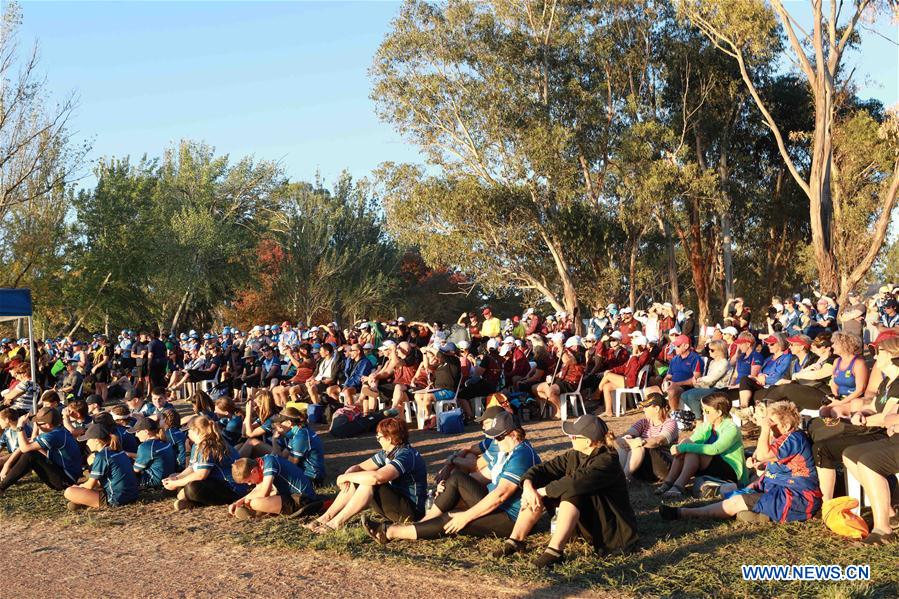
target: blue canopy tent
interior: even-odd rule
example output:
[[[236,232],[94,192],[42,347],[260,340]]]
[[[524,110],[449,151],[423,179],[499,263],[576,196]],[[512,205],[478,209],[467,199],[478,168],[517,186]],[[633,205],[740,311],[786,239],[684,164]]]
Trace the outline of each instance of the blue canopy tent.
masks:
[[[39,393],[37,386],[36,367],[32,323],[33,307],[30,289],[0,288],[0,322],[23,319],[27,321],[30,362],[31,366],[32,381],[36,390],[33,397],[33,405],[32,410],[36,412]]]

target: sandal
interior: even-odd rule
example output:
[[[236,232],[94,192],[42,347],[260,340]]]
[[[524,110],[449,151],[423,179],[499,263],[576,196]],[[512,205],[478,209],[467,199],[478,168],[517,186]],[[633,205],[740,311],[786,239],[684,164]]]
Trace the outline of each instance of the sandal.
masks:
[[[871,532],[863,539],[852,544],[856,547],[879,546],[889,545],[893,543],[897,540],[897,534],[891,532],[889,533],[885,533]]]
[[[681,499],[684,497],[685,493],[684,489],[677,485],[672,485],[669,489],[662,493],[662,499]]]
[[[390,540],[387,536],[385,523],[375,521],[368,515],[363,515],[361,519],[361,525],[368,535],[379,544],[383,546],[387,545]]]
[[[525,551],[527,547],[527,543],[524,541],[519,541],[507,537],[499,549],[495,550],[491,555],[495,558],[507,557],[517,553]]]
[[[556,563],[561,562],[564,558],[563,554],[559,551],[548,546],[533,562],[533,565],[538,568],[552,568]]]

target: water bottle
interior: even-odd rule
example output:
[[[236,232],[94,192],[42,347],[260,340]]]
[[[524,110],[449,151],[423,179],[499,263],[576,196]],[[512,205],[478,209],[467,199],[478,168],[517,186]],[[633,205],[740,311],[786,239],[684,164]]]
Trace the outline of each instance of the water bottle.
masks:
[[[430,510],[432,507],[434,503],[434,491],[430,489],[429,489],[427,494],[426,505],[426,510]]]
[[[556,530],[557,522],[557,513],[554,513],[550,523],[550,529],[551,535],[554,535]]]

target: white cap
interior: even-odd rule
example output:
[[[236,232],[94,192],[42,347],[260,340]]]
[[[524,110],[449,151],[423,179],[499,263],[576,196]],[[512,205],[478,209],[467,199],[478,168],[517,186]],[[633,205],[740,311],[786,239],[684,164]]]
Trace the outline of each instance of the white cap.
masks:
[[[616,330],[611,333],[611,337],[620,341],[622,339],[623,335],[620,331]]]
[[[625,307],[620,310],[621,315],[622,314],[627,313],[631,313],[633,312],[632,308],[628,307]]]
[[[808,298],[803,298],[801,301],[801,303],[806,305],[811,306],[813,305],[810,299]]]
[[[584,340],[596,341],[597,339],[596,335],[592,333],[588,333],[584,338]]]
[[[647,345],[648,341],[644,335],[640,333],[632,333],[630,339],[632,344],[643,345]]]
[[[470,343],[467,341],[462,340],[456,343],[457,348],[462,349],[466,349],[470,347]]]
[[[568,315],[566,311],[560,311],[559,313],[558,311],[558,315],[560,318],[564,318]]]
[[[524,312],[524,316],[528,316],[534,313],[534,309],[533,308],[529,308]]]
[[[500,347],[499,351],[499,355],[502,356],[506,356],[512,349],[512,345],[510,344],[504,344]]]
[[[255,325],[252,330],[254,332],[259,332],[263,330],[262,326],[258,325]]]
[[[731,326],[729,326],[722,329],[721,330],[722,334],[725,335],[737,336],[738,332],[736,328]]]
[[[669,308],[673,308],[673,305],[669,302],[665,302],[661,305],[664,307]]]
[[[382,344],[378,349],[381,350],[385,350],[396,346],[395,342],[391,340],[385,340]]]
[[[776,303],[772,304],[772,306],[776,311],[780,312],[784,310],[784,307],[782,303]]]
[[[565,343],[565,347],[568,348],[580,346],[583,346],[582,340],[579,336],[575,335],[568,338]]]
[[[522,340],[518,339],[515,339],[514,344],[514,345],[518,347],[522,347],[524,345]]]
[[[405,323],[406,321],[407,320],[403,317],[401,316],[397,318],[397,322],[400,323]]]
[[[494,338],[492,338],[488,340],[487,345],[487,349],[489,350],[494,349],[498,349],[499,347],[499,342]]]
[[[359,325],[360,330],[361,329],[368,329],[370,328],[370,324],[368,322],[364,322]]]
[[[316,326],[313,326],[310,330],[310,332],[316,332],[320,330],[320,327]]]
[[[362,347],[362,349],[366,350],[370,350],[373,349],[373,345],[370,343],[365,343]]]
[[[561,332],[556,332],[552,334],[551,333],[550,338],[555,341],[560,341],[560,342],[565,340],[565,334]]]
[[[503,344],[513,344],[515,340],[514,337],[510,336],[506,336],[503,340]]]

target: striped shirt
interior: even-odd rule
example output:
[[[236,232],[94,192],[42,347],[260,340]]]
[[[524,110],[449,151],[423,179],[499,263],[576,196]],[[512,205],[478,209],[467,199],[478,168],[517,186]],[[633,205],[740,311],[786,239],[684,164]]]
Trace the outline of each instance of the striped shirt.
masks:
[[[657,437],[664,437],[669,445],[675,444],[678,440],[679,433],[677,423],[674,418],[670,417],[659,425],[654,425],[646,418],[641,419],[634,423],[626,433],[635,438],[642,438],[646,440]]]

